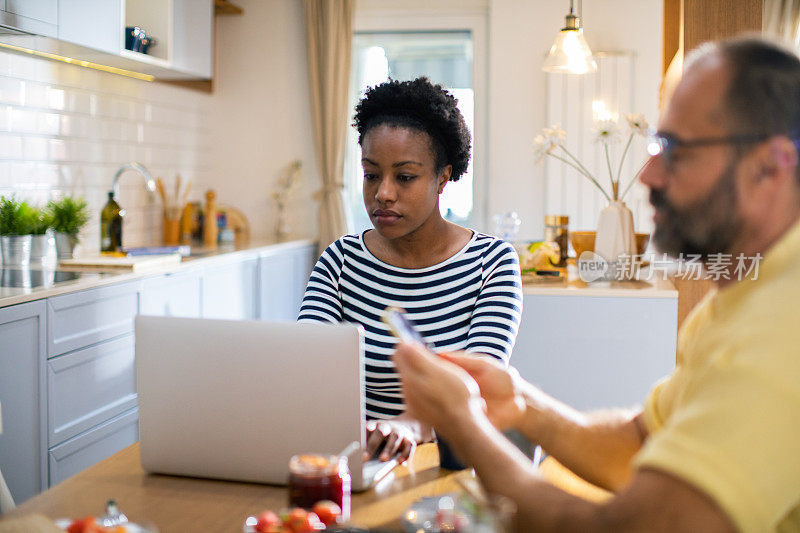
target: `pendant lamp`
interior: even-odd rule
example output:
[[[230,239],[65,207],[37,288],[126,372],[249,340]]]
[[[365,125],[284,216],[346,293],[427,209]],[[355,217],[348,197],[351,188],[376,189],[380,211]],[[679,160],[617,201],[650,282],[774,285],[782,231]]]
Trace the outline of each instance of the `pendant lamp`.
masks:
[[[583,74],[597,71],[597,65],[593,58],[592,53],[583,35],[580,17],[574,14],[573,5],[573,0],[570,0],[570,10],[566,18],[565,27],[561,29],[543,64],[543,70],[548,72]]]

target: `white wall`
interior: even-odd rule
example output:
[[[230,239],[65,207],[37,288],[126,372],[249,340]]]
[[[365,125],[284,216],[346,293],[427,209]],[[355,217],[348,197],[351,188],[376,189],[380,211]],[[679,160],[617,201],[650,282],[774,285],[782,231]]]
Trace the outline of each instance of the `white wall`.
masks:
[[[223,16],[217,18],[217,62],[211,119],[214,148],[214,185],[218,190],[218,201],[239,207],[248,216],[252,235],[266,237],[273,236],[276,208],[271,196],[276,183],[294,159],[302,160],[302,184],[290,201],[288,221],[294,236],[316,236],[318,202],[312,197],[320,187],[312,130],[302,4],[299,0],[236,0],[244,10],[243,16]]]

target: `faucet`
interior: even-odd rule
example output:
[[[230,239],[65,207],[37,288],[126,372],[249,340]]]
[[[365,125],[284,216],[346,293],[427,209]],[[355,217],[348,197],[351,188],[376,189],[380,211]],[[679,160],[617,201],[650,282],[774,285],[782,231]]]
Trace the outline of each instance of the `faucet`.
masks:
[[[145,181],[146,189],[151,192],[155,192],[156,188],[156,183],[152,176],[145,166],[137,162],[131,162],[123,165],[117,170],[114,176],[112,184],[112,192],[114,197],[116,198],[118,193],[118,181],[121,175],[126,171],[133,170],[140,174]]]

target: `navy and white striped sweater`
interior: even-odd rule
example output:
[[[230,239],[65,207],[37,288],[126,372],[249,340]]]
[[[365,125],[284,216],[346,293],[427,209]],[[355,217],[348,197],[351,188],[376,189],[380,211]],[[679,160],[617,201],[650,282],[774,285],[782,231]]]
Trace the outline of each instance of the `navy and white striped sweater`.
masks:
[[[462,250],[439,264],[421,269],[404,269],[384,263],[371,254],[364,244],[363,234],[343,236],[325,250],[312,271],[305,293],[298,320],[304,322],[346,322],[362,324],[365,334],[365,350],[366,406],[368,419],[393,417],[405,411],[398,373],[390,358],[397,341],[380,318],[387,305],[403,308],[429,345],[437,352],[460,350],[486,354],[507,363],[516,338],[522,310],[522,294],[518,256],[510,244],[491,236],[475,233]]]

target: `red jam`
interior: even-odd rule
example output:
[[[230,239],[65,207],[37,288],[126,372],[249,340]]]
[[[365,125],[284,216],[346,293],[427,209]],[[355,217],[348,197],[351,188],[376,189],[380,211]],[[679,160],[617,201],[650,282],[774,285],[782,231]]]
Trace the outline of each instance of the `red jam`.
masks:
[[[345,518],[349,517],[350,506],[351,480],[346,458],[331,456],[308,454],[293,456],[290,461],[288,486],[289,490],[289,506],[311,509],[316,502],[327,500],[334,501],[342,510],[342,514]]]

